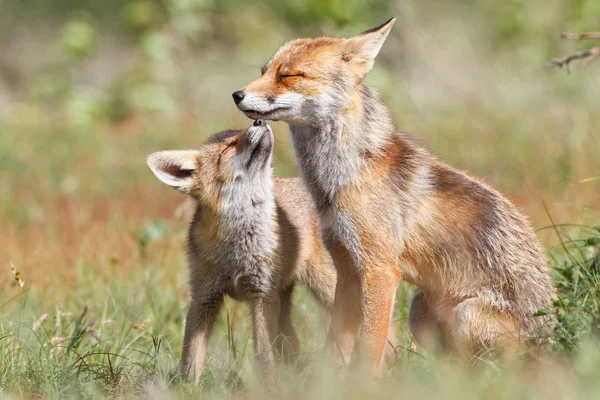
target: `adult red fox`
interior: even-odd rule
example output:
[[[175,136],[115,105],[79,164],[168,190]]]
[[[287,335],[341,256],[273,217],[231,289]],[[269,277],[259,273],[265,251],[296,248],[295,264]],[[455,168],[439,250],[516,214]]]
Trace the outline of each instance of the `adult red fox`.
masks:
[[[347,362],[355,349],[375,375],[380,372],[388,328],[397,284],[403,279],[417,286],[420,290],[413,300],[409,320],[413,336],[420,342],[433,330],[438,330],[444,346],[467,356],[496,345],[512,348],[524,336],[536,335],[551,319],[533,317],[537,310],[550,305],[555,295],[544,253],[526,218],[503,196],[491,188],[442,162],[394,128],[387,108],[376,91],[364,85],[361,81],[370,70],[395,20],[391,20],[349,39],[325,37],[294,40],[283,45],[261,71],[261,76],[233,95],[236,106],[249,117],[285,121],[289,126],[302,175],[318,210],[323,238],[333,258],[338,274],[338,281],[333,309],[331,337]]]

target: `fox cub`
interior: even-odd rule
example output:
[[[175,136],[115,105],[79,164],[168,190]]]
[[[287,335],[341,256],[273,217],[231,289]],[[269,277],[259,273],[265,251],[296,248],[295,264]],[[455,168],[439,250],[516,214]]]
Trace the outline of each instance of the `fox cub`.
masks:
[[[151,154],[147,159],[147,164],[158,179],[195,199],[198,204],[190,226],[188,244],[191,279],[191,305],[187,315],[180,373],[198,383],[205,359],[209,337],[225,295],[250,304],[252,317],[255,354],[268,382],[273,380],[275,355],[280,355],[288,360],[298,352],[299,342],[291,322],[292,293],[296,283],[306,285],[322,305],[329,309],[333,302],[336,283],[336,272],[329,255],[320,238],[318,218],[309,194],[297,178],[273,179],[270,165],[274,140],[270,127],[262,120],[258,119],[246,130],[228,130],[215,134],[199,150],[163,151]]]
[[[331,340],[341,352],[344,360],[349,361],[354,349],[375,375],[379,373],[397,285],[402,278],[421,289],[413,299],[409,321],[413,336],[421,343],[436,330],[444,347],[469,357],[495,345],[512,349],[522,338],[539,335],[552,321],[546,317],[535,317],[536,310],[549,306],[555,296],[544,253],[526,217],[497,191],[442,162],[407,136],[395,129],[389,112],[378,93],[362,83],[395,22],[391,20],[349,39],[326,37],[294,40],[283,45],[261,70],[261,76],[232,95],[237,107],[249,117],[284,121],[288,123],[300,168],[320,216],[322,234],[336,266],[338,279],[332,315]]]

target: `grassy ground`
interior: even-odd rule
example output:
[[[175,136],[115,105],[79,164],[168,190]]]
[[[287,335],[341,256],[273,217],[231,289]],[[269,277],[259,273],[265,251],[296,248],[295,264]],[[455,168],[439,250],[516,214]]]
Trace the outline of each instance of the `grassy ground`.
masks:
[[[178,382],[176,371],[188,298],[184,239],[189,216],[182,197],[157,182],[144,164],[144,157],[155,150],[196,147],[213,131],[249,124],[234,108],[229,94],[257,76],[261,64],[281,42],[295,36],[282,28],[254,48],[249,34],[233,52],[219,44],[202,50],[202,58],[189,60],[190,69],[179,71],[195,96],[167,116],[133,113],[118,122],[82,120],[78,103],[61,103],[56,111],[51,96],[17,101],[0,114],[0,397],[14,398],[115,397],[262,397],[253,364],[247,309],[229,300],[218,322],[211,344],[209,365],[201,389]],[[341,382],[319,361],[326,330],[326,317],[304,292],[297,293],[294,320],[303,344],[301,367],[282,370],[281,395],[296,398],[377,398],[405,396],[459,398],[597,398],[600,387],[600,319],[599,266],[590,263],[600,244],[600,180],[588,179],[600,176],[600,116],[597,112],[600,68],[592,64],[586,72],[567,76],[562,72],[543,68],[543,60],[554,55],[535,42],[515,41],[512,48],[494,46],[484,18],[463,15],[460,10],[405,9],[402,2],[396,2],[398,23],[367,83],[382,91],[400,129],[409,132],[448,163],[466,170],[502,191],[529,215],[547,250],[561,297],[550,312],[556,313],[560,323],[552,339],[552,356],[536,364],[504,368],[491,363],[472,368],[432,357],[413,344],[406,322],[412,287],[401,284],[394,318],[398,331],[397,360],[383,380],[375,383],[357,377]],[[298,175],[286,127],[275,123],[277,139],[274,164],[277,175]],[[269,32],[276,27],[257,24],[254,28]]]
[[[202,142],[203,135],[217,129],[194,121],[166,122],[142,120],[119,126],[104,126],[85,132],[66,125],[5,125],[3,132],[1,201],[0,262],[3,266],[0,317],[0,386],[3,393],[20,397],[62,398],[66,395],[144,397],[148,395],[184,397],[200,391],[204,396],[261,395],[253,366],[247,309],[232,301],[227,302],[214,334],[204,386],[199,390],[178,382],[176,372],[187,300],[187,276],[184,243],[187,219],[184,199],[156,182],[143,164],[144,156],[153,150],[189,146]],[[430,357],[412,343],[406,321],[412,288],[403,284],[399,290],[395,320],[399,336],[398,359],[383,382],[373,386],[355,379],[341,383],[318,361],[325,335],[326,317],[303,291],[297,294],[294,320],[303,340],[302,369],[283,371],[283,392],[296,397],[321,398],[401,395],[504,398],[508,396],[593,398],[599,388],[600,347],[591,331],[600,328],[598,272],[589,266],[600,239],[596,207],[560,209],[564,193],[550,190],[531,176],[542,176],[545,166],[533,164],[517,175],[487,175],[484,161],[479,171],[493,184],[527,188],[525,194],[515,197],[532,217],[546,243],[563,299],[554,308],[561,321],[553,346],[560,358],[523,371],[515,367],[507,370],[492,365],[474,370]],[[290,147],[285,127],[278,126],[276,168],[282,175],[289,171]],[[480,150],[492,154],[492,150],[467,141],[453,149],[466,155]],[[526,158],[545,158],[537,152],[524,152],[515,145],[511,148]],[[442,113],[433,126],[453,119]],[[596,180],[574,186],[578,188],[599,185]],[[526,163],[518,155],[505,162]],[[529,193],[544,193],[540,198],[529,198]],[[506,136],[501,142],[519,141]],[[578,226],[561,226],[572,220]]]

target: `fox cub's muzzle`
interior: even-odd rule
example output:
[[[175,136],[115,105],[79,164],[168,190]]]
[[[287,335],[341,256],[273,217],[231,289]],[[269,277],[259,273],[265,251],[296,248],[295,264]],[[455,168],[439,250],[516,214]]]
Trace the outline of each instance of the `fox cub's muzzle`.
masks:
[[[267,164],[270,159],[274,142],[273,134],[268,124],[262,119],[256,119],[246,132],[246,137],[247,145],[246,149],[247,157],[247,168],[252,169],[262,169]]]

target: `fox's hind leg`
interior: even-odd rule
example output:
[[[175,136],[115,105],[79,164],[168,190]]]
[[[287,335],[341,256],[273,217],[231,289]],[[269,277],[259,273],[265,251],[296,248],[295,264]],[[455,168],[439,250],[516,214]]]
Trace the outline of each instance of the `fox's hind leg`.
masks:
[[[411,332],[416,342],[421,346],[428,351],[439,352],[445,352],[448,348],[448,341],[447,336],[439,319],[429,304],[424,292],[418,292],[412,299],[409,316],[409,324]]]
[[[280,294],[280,308],[279,329],[279,333],[275,341],[274,347],[276,352],[286,364],[294,364],[298,357],[300,349],[300,342],[293,326],[291,318],[292,298],[294,286],[291,286]]]
[[[500,350],[504,357],[514,355],[519,343],[519,328],[516,319],[508,313],[494,308],[481,299],[477,298],[471,298],[462,301],[454,307],[448,315],[442,316],[451,332],[455,348],[463,357],[484,357],[494,350]]]

